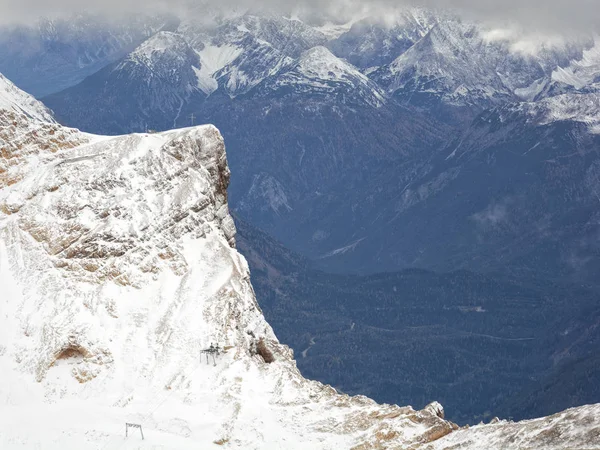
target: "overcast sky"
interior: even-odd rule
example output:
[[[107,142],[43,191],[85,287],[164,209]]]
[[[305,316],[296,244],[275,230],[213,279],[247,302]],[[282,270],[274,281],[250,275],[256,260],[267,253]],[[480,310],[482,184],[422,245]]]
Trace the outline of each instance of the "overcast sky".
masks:
[[[265,8],[275,10],[279,12],[293,8],[322,16],[326,14],[338,18],[354,14],[374,13],[387,16],[396,8],[410,6],[421,6],[448,9],[456,11],[462,15],[502,26],[513,25],[526,29],[554,33],[580,31],[585,32],[600,31],[600,0],[329,0],[218,0],[215,4],[243,9],[248,8]],[[184,3],[191,0],[0,0],[2,11],[0,18],[3,22],[24,21],[32,21],[42,16],[58,16],[86,10],[95,13],[99,12],[114,17],[133,11],[140,12],[154,12],[180,10],[185,9]]]

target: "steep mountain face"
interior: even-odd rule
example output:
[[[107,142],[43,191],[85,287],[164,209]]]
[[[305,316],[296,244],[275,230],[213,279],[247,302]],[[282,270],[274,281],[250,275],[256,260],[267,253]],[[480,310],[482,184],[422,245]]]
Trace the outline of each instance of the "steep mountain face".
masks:
[[[3,449],[29,448],[50,443],[57,448],[93,448],[118,445],[137,446],[137,439],[123,442],[123,422],[141,423],[147,439],[157,448],[193,448],[226,444],[233,448],[274,448],[284,443],[289,448],[321,448],[390,445],[405,447],[429,442],[453,430],[453,425],[441,419],[441,408],[437,403],[422,411],[392,406],[379,406],[367,398],[342,396],[329,387],[301,378],[288,348],[279,344],[258,308],[250,282],[247,264],[234,248],[236,230],[228,213],[226,190],[229,178],[222,137],[214,127],[207,126],[149,135],[134,135],[111,138],[88,135],[53,124],[39,123],[11,111],[4,111],[2,134],[4,152],[16,162],[8,173],[21,175],[0,186],[0,278],[5,291],[2,297],[0,364],[4,382],[0,391],[3,416],[0,440]],[[223,352],[208,365],[200,351],[217,342]]]
[[[598,264],[596,170],[599,146],[596,119],[599,106],[595,95],[572,94],[548,99],[541,102],[511,104],[483,113],[462,136],[444,150],[433,160],[428,172],[408,184],[400,198],[389,198],[391,207],[383,213],[374,229],[394,230],[394,235],[402,237],[391,246],[375,233],[369,242],[361,242],[359,246],[369,247],[368,251],[386,248],[409,265],[447,270],[459,267],[477,270],[489,270],[519,274],[528,273],[554,278],[584,279],[594,282]],[[433,242],[445,242],[444,247],[432,246]]]
[[[550,283],[546,281],[460,271],[442,274],[419,270],[413,270],[362,277],[316,272],[308,262],[241,220],[236,218],[239,250],[249,261],[253,284],[266,317],[278,333],[279,338],[294,349],[300,369],[305,376],[325,382],[348,394],[362,393],[379,401],[425,406],[433,398],[444,403],[447,417],[458,423],[475,423],[496,416],[523,419],[552,414],[574,405],[598,401],[597,382],[600,372],[594,365],[600,334],[598,328],[600,316],[597,291],[579,285]]]
[[[0,70],[20,87],[35,96],[41,97],[77,84],[87,76],[96,72],[105,66],[121,58],[161,29],[170,29],[177,25],[177,19],[166,17],[152,17],[142,16],[128,17],[120,21],[104,19],[96,16],[81,15],[60,20],[42,20],[31,26],[3,27],[0,31]]]
[[[436,22],[436,16],[432,11],[414,8],[401,13],[394,23],[388,26],[384,26],[378,21],[368,18],[353,23],[349,29],[328,42],[328,46],[333,53],[357,67],[369,72],[381,66],[389,64],[406,51],[427,34]]]
[[[44,105],[28,94],[19,89],[10,81],[0,74],[0,108],[17,113],[23,114],[30,118],[40,121],[48,122],[49,123],[54,122],[54,118],[51,112]]]
[[[584,217],[593,205],[585,191],[593,177],[596,139],[594,130],[597,52],[593,39],[533,49],[522,48],[479,24],[466,22],[447,13],[413,9],[389,27],[365,19],[333,33],[295,19],[258,14],[243,14],[222,18],[210,28],[189,17],[172,36],[177,41],[167,53],[180,54],[175,65],[185,82],[165,71],[160,89],[149,89],[154,75],[126,62],[131,56],[74,87],[45,99],[63,122],[88,131],[112,134],[150,129],[163,130],[195,120],[217,125],[229,142],[231,170],[236,174],[231,189],[232,207],[253,224],[269,232],[287,246],[319,262],[321,268],[333,271],[369,273],[415,267],[447,271],[457,268],[528,272],[541,276],[591,279],[598,255],[582,248],[594,240],[593,219]],[[568,165],[560,181],[551,175],[547,154],[560,155],[559,163]],[[514,245],[514,237],[534,234],[527,246]],[[513,206],[520,211],[509,224],[502,213]],[[458,158],[449,155],[467,146],[477,150]],[[493,126],[481,118],[495,118],[498,111],[504,111]],[[567,220],[563,210],[578,211]],[[550,199],[547,188],[564,204]],[[573,188],[582,193],[571,200]],[[102,106],[89,112],[89,103]],[[528,227],[533,219],[537,230]]]
[[[122,60],[106,67],[97,73],[89,77],[81,84],[68,90],[55,103],[50,96],[48,102],[60,112],[58,117],[70,122],[67,117],[81,117],[76,125],[83,129],[110,133],[123,132],[129,130],[145,131],[149,129],[165,129],[177,124],[183,104],[190,102],[201,102],[206,97],[196,73],[201,70],[202,64],[199,56],[180,35],[169,32],[159,32]],[[93,93],[94,114],[89,113],[89,103],[82,101],[85,97],[90,101],[90,93]]]
[[[517,429],[522,442],[551,449],[565,446],[598,448],[597,405],[565,412],[560,417],[516,424],[505,422],[462,431],[452,440],[439,440],[457,428],[443,419],[443,409],[436,402],[421,411],[386,405],[381,406],[364,397],[347,397],[324,385],[304,379],[297,370],[289,348],[279,344],[256,303],[245,260],[235,249],[235,231],[227,205],[228,170],[222,137],[213,125],[152,134],[106,137],[85,134],[50,123],[39,122],[14,111],[2,110],[2,150],[12,163],[7,172],[20,175],[0,185],[0,279],[5,292],[0,303],[0,366],[5,382],[0,385],[2,408],[0,440],[1,448],[14,449],[41,446],[64,449],[108,447],[137,448],[140,442],[135,434],[123,439],[123,422],[141,424],[146,439],[155,448],[188,448],[226,446],[233,448],[423,448],[430,444],[449,449],[458,441],[491,443],[488,448],[505,448]],[[213,361],[200,351],[215,342],[222,350]],[[539,426],[551,423],[544,433],[538,433]]]
[[[594,42],[589,41],[575,42],[554,48],[539,49],[532,53],[513,49],[511,41],[495,38],[492,32],[475,23],[464,22],[458,18],[442,14],[424,37],[390,63],[373,72],[372,78],[403,102],[414,104],[425,108],[437,110],[437,114],[449,121],[464,121],[483,109],[511,101],[532,100],[546,88],[550,81],[552,72],[559,67],[581,57],[584,50]]]

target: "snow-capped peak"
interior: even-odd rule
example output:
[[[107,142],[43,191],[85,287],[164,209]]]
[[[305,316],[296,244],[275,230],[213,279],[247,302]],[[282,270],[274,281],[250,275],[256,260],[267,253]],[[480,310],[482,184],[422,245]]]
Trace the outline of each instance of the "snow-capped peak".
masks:
[[[0,73],[0,108],[22,113],[33,119],[44,122],[55,122],[50,110],[32,96],[26,93],[17,87]]]
[[[361,79],[366,82],[367,78],[356,69],[338,58],[324,46],[317,46],[304,52],[299,60],[297,65],[298,71],[304,74],[307,78],[336,81],[342,81],[346,80],[350,77]]]
[[[576,89],[581,89],[594,83],[598,83],[600,72],[600,44],[597,37],[594,44],[591,48],[584,50],[581,58],[573,61],[566,67],[559,67],[554,70],[551,76],[552,80],[563,83],[567,85],[572,86]]]
[[[139,46],[135,51],[131,53],[131,58],[139,58],[143,60],[150,60],[157,57],[166,52],[176,52],[188,49],[188,44],[182,36],[172,32],[163,31],[154,35]]]
[[[361,103],[365,103],[374,107],[381,106],[385,101],[385,97],[381,89],[366,76],[353,66],[339,58],[326,48],[322,46],[316,46],[304,52],[290,68],[283,71],[267,84],[271,89],[278,89],[284,87],[291,87],[299,93],[309,93],[319,95],[331,95],[336,96],[340,95],[343,102],[357,100]]]

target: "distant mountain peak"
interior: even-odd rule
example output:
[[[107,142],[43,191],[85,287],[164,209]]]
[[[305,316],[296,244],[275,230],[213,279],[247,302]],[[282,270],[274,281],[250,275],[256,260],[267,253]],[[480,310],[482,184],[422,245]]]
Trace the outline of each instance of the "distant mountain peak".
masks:
[[[332,79],[339,80],[343,78],[344,74],[350,74],[355,76],[367,78],[352,66],[335,56],[330,50],[323,46],[316,46],[304,52],[298,60],[298,69],[308,76],[323,79]]]
[[[162,62],[172,64],[171,70],[178,69],[177,64],[184,64],[190,62],[195,65],[199,66],[200,62],[198,57],[192,48],[182,36],[176,33],[165,31],[161,31],[147,40],[134,50],[125,60],[140,63],[152,67]]]

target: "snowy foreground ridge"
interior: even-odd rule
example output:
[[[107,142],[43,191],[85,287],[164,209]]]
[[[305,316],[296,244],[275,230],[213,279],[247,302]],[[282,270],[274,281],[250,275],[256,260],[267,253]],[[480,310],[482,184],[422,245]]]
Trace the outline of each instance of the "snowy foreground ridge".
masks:
[[[303,378],[297,370],[291,351],[277,340],[256,302],[246,261],[235,249],[235,229],[227,207],[228,168],[223,140],[216,127],[203,126],[160,133],[110,137],[91,136],[10,108],[0,110],[0,449],[197,449],[220,448],[259,449],[414,449],[600,448],[600,406],[582,407],[548,418],[518,423],[501,422],[462,430],[443,419],[443,410],[437,402],[418,412],[409,407],[379,405],[368,398],[343,396],[330,387]],[[217,342],[226,351],[208,364],[200,351]],[[125,423],[142,424],[145,440],[135,428],[125,437]]]

